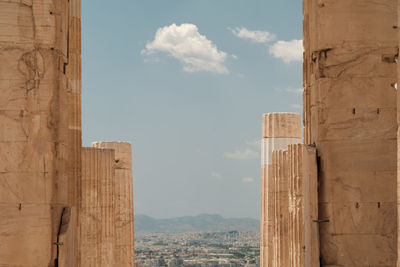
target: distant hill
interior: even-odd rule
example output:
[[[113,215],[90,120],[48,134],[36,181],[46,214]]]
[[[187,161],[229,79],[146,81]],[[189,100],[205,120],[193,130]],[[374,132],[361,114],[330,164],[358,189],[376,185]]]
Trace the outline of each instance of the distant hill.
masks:
[[[166,219],[157,219],[144,215],[135,215],[135,232],[160,232],[179,233],[188,232],[211,231],[229,231],[233,230],[259,232],[259,220],[248,218],[225,218],[219,215],[201,214],[196,216],[189,216]]]

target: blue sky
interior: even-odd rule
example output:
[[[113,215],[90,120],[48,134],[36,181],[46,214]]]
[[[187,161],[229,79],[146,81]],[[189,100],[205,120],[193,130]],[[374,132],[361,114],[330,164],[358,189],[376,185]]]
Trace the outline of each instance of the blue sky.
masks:
[[[245,217],[260,218],[260,151],[258,142],[261,134],[261,117],[263,113],[288,111],[301,112],[302,65],[299,44],[302,37],[302,10],[301,1],[237,0],[126,0],[112,1],[98,0],[94,1],[83,1],[82,18],[83,74],[82,81],[83,142],[87,147],[92,141],[115,140],[129,141],[133,144],[134,164],[134,190],[135,212],[161,218],[208,213],[217,213],[227,217]]]

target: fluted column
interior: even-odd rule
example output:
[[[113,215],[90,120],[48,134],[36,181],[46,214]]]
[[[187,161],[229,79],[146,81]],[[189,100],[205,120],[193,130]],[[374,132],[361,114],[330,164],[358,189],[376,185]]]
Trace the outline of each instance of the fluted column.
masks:
[[[276,266],[278,259],[278,250],[282,251],[282,248],[278,249],[277,237],[278,230],[276,222],[277,206],[276,196],[280,181],[276,180],[278,169],[272,167],[279,163],[273,164],[273,151],[282,150],[286,150],[289,144],[297,143],[301,143],[301,123],[299,114],[289,113],[271,113],[263,115],[262,152],[262,176],[261,181],[262,187],[261,192],[262,196],[261,209],[261,250],[260,265],[264,267]]]
[[[92,144],[93,147],[100,148],[109,148],[115,150],[115,229],[115,255],[114,257],[115,261],[114,266],[134,266],[134,224],[133,201],[133,191],[132,168],[132,151],[131,144],[127,142],[97,142]]]
[[[80,259],[79,266],[113,266],[115,249],[114,251],[115,228],[114,205],[115,196],[114,188],[115,184],[114,163],[115,154],[113,149],[82,148],[82,167],[81,196],[79,218],[80,226],[79,230],[80,234]]]
[[[298,144],[289,146],[290,162],[290,170],[289,179],[290,183],[289,190],[289,202],[290,224],[289,234],[290,236],[290,251],[289,256],[291,263],[289,266],[294,267],[299,267],[304,266],[303,247],[304,243],[303,238],[303,226],[304,222],[303,217],[303,204],[304,206],[302,186],[303,180],[302,170],[303,162],[303,153],[302,155],[303,145],[301,144]]]
[[[67,60],[63,67],[63,72],[65,72],[68,96],[68,103],[69,107],[68,118],[68,138],[69,146],[68,171],[69,191],[68,200],[69,204],[72,208],[71,225],[67,242],[68,246],[68,259],[66,265],[72,267],[78,266],[80,260],[79,245],[79,239],[80,235],[78,230],[79,210],[80,193],[79,192],[81,177],[81,154],[82,140],[81,117],[81,0],[69,0],[68,15],[68,36],[66,41],[68,45]]]
[[[303,256],[302,257],[303,266],[318,267],[320,266],[319,249],[319,242],[318,203],[318,172],[316,150],[315,146],[301,145],[289,145],[289,151],[299,151],[299,148],[294,148],[297,146],[301,146],[302,148],[298,158],[301,158],[301,164],[302,168],[301,173],[301,184],[303,200],[302,210],[302,242],[301,247]],[[295,182],[295,177],[292,178]]]
[[[279,267],[280,266],[288,266],[289,246],[288,226],[289,222],[288,220],[289,215],[288,176],[289,172],[288,167],[288,150],[275,150],[272,155],[272,164],[274,184],[275,188],[274,189],[274,219],[273,248],[275,253],[273,266]]]
[[[291,144],[288,149],[288,208],[289,212],[288,235],[289,242],[288,263],[284,266],[295,267],[319,267],[319,260],[318,219],[318,185],[316,151],[315,147],[301,144]]]

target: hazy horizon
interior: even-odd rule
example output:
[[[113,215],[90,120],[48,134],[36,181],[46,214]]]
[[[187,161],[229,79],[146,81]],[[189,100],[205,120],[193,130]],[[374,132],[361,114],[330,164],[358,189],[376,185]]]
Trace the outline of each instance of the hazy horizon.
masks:
[[[213,216],[220,216],[224,218],[225,219],[249,219],[260,220],[260,218],[255,218],[249,217],[243,216],[245,217],[226,217],[220,214],[205,213],[201,213],[194,215],[184,215],[169,217],[160,217],[152,216],[142,213],[137,213],[135,212],[134,216],[145,216],[153,218],[158,220],[169,219],[173,219],[183,217],[195,217],[204,215]]]
[[[226,218],[240,218],[244,217],[260,219],[260,159],[261,117],[264,112],[301,112],[302,64],[301,60],[302,14],[301,2],[256,0],[206,0],[198,1],[176,0],[122,0],[118,2],[100,1],[82,1],[82,42],[83,50],[82,83],[83,145],[88,146],[94,141],[119,140],[132,142],[133,152],[134,205],[136,214],[144,214],[156,218],[166,218],[197,215],[202,213],[219,214]]]

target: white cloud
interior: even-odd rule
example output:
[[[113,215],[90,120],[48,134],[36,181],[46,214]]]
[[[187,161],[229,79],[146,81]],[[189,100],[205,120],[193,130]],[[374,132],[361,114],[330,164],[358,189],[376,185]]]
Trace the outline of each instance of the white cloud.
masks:
[[[292,40],[290,41],[279,41],[272,45],[269,49],[269,53],[275,57],[278,58],[282,59],[284,62],[289,63],[293,61],[302,61],[303,57],[303,51],[302,40]]]
[[[259,153],[251,149],[247,148],[247,149],[243,151],[237,150],[231,153],[227,152],[224,153],[225,157],[233,159],[238,159],[242,160],[251,159],[255,159],[259,158]]]
[[[243,39],[247,39],[257,43],[266,43],[275,39],[277,37],[274,35],[267,31],[261,31],[257,30],[253,31],[254,30],[248,30],[247,28],[243,27],[241,28],[237,27],[233,29],[229,28],[230,31],[237,37]]]
[[[253,141],[246,141],[246,144],[254,147],[258,149],[260,149],[261,144],[261,140],[257,140]]]
[[[298,94],[302,94],[303,90],[303,88],[296,88],[292,87],[288,87],[286,88],[274,88],[275,91],[283,92],[287,93]]]
[[[302,94],[303,90],[303,88],[287,88],[283,90],[290,93],[298,94]]]
[[[211,175],[212,177],[218,180],[222,180],[223,178],[221,174],[217,172],[212,172]]]
[[[250,177],[246,177],[242,179],[242,182],[246,183],[250,183],[254,182],[254,179]]]
[[[238,58],[238,56],[234,54],[230,55],[232,56],[232,58],[237,60]]]
[[[179,25],[173,24],[158,29],[152,42],[147,43],[146,48],[140,53],[149,55],[158,52],[165,52],[177,59],[183,64],[184,71],[189,72],[206,71],[220,73],[230,73],[224,64],[227,57],[226,53],[217,49],[216,45],[205,36],[200,34],[196,25],[192,24],[185,24]]]

